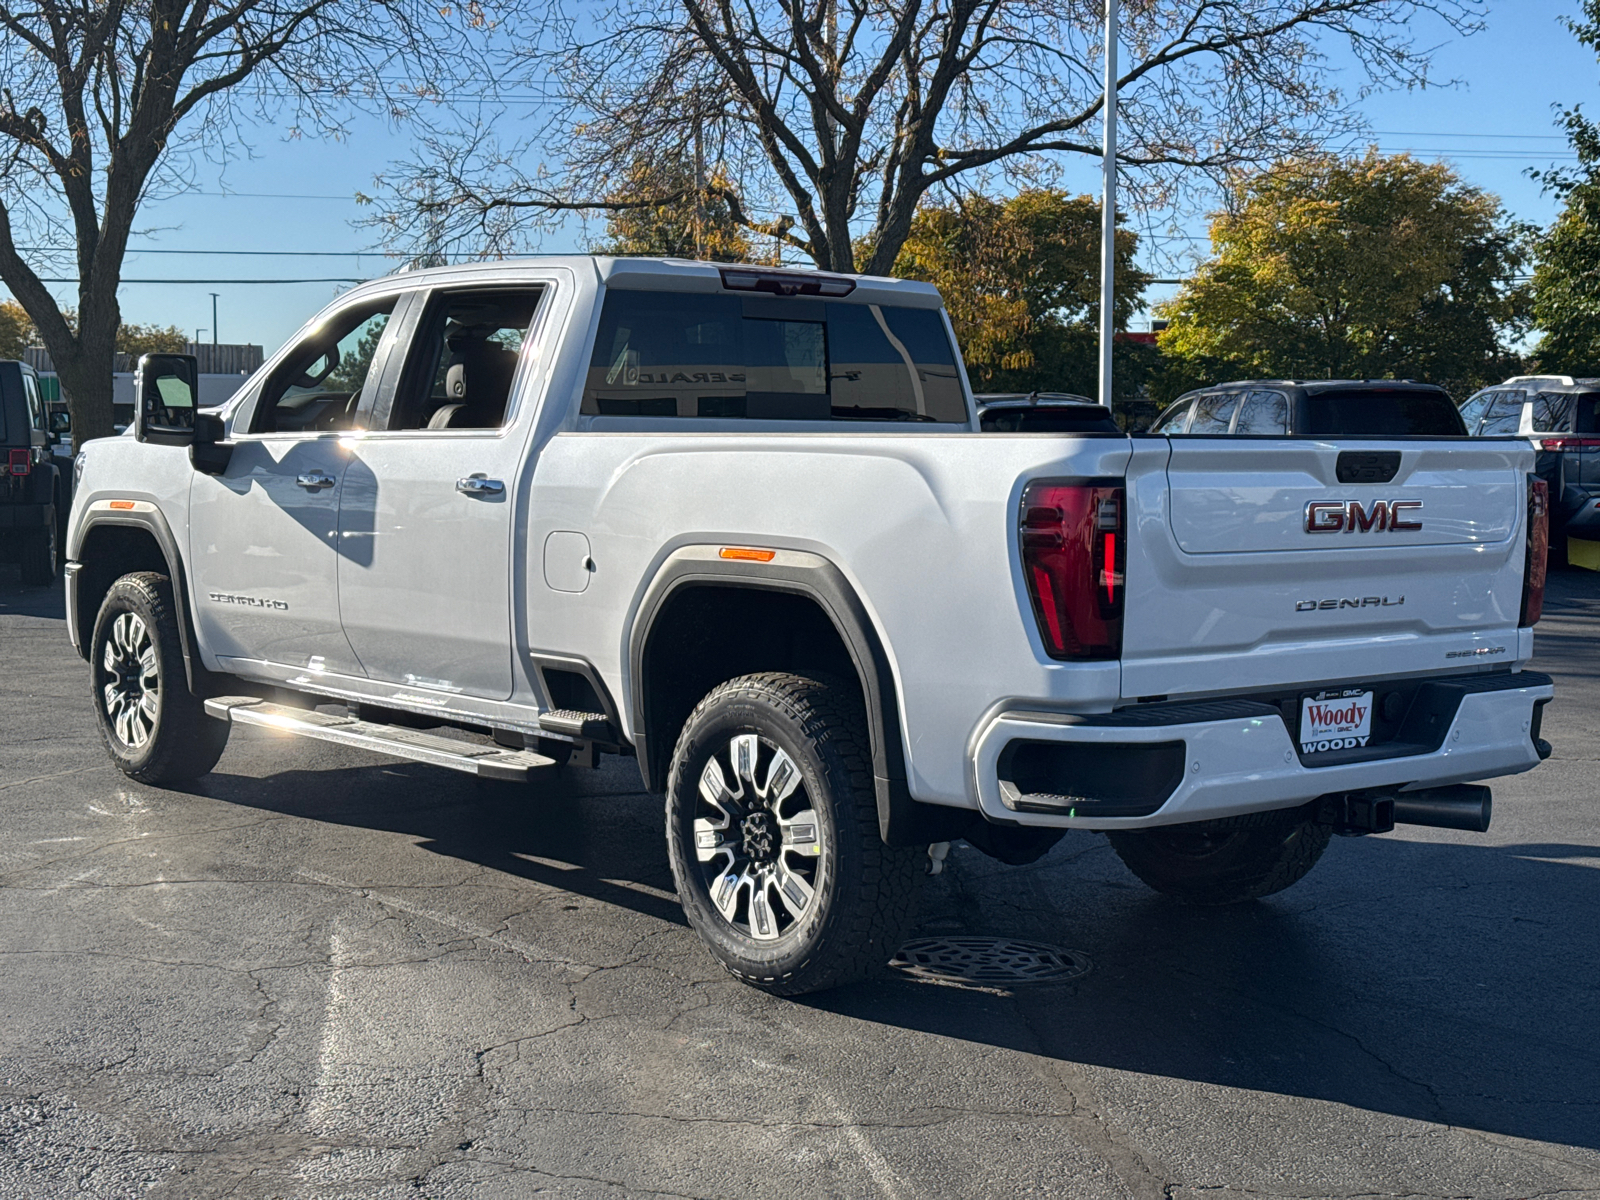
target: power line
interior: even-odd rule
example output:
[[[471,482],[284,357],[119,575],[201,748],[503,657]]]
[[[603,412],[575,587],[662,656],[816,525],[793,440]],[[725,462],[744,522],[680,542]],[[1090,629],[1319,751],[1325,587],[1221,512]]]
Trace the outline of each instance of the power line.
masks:
[[[341,252],[320,251],[263,250],[182,249],[178,248],[133,248],[126,250],[127,255],[142,254],[209,255],[224,256],[277,256],[300,257],[387,257],[391,252],[378,250]],[[76,247],[21,246],[16,248],[19,252],[40,253],[76,253]]]
[[[306,278],[266,278],[256,279],[210,278],[181,279],[171,278],[121,278],[118,284],[157,284],[188,285],[215,284],[238,285],[306,284],[317,283],[347,283],[354,284],[368,282],[368,278],[356,277],[310,277]],[[41,277],[41,282],[53,284],[76,284],[81,281],[76,277]]]

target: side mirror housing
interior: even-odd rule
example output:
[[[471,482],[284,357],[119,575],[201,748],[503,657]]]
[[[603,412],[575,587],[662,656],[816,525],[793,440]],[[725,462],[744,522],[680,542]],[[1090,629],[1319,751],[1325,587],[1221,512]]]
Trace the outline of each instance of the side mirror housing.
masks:
[[[70,413],[57,411],[51,413],[49,419],[50,432],[58,434],[70,433],[72,428]]]
[[[137,441],[161,445],[193,445],[195,441],[195,420],[198,397],[198,365],[196,356],[173,354],[146,354],[139,359],[135,380],[134,435]]]
[[[189,454],[191,462],[196,470],[213,476],[223,474],[229,465],[233,444],[225,440],[227,431],[224,418],[216,412],[202,411],[194,413],[194,440],[190,445]]]

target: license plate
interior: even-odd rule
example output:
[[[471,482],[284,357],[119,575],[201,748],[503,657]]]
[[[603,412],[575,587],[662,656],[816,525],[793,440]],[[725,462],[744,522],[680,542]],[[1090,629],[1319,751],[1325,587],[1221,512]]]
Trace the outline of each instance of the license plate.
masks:
[[[1314,753],[1367,746],[1370,739],[1373,703],[1373,691],[1359,689],[1328,690],[1302,699],[1299,739],[1302,753]]]

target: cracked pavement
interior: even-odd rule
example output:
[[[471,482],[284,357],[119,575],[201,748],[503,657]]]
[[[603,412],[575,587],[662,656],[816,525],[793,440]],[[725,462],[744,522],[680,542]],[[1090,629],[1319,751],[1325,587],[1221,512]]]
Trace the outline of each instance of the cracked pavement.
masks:
[[[89,712],[86,668],[67,644],[59,592],[25,588],[0,574],[0,1197],[1040,1196],[1091,1197],[1600,1197],[1600,825],[1592,769],[1600,726],[1600,577],[1556,574],[1538,637],[1541,667],[1559,680],[1543,726],[1556,755],[1534,773],[1499,783],[1490,835],[1419,829],[1336,842],[1305,882],[1265,902],[1219,911],[1183,909],[1142,889],[1097,835],[1072,834],[1035,866],[1007,868],[960,844],[925,890],[919,932],[1027,937],[1087,953],[1094,970],[1069,984],[968,990],[896,978],[796,1001],[770,998],[727,979],[684,924],[667,871],[659,799],[643,794],[631,759],[518,788],[323,744],[237,729],[217,771],[185,792],[136,786],[110,767]]]

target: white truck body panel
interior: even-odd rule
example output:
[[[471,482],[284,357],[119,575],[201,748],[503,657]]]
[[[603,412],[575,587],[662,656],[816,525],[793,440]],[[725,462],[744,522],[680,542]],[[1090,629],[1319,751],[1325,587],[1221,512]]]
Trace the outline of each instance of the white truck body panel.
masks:
[[[630,645],[650,581],[674,554],[735,545],[817,556],[837,567],[861,601],[893,675],[908,790],[917,801],[975,809],[1006,823],[1135,827],[1292,805],[1326,792],[1400,782],[1443,783],[1526,770],[1537,762],[1525,717],[1549,687],[1467,696],[1444,748],[1433,754],[1310,769],[1298,763],[1284,722],[1217,722],[1160,733],[1193,741],[1198,766],[1158,814],[1102,820],[1006,810],[996,797],[994,774],[1005,736],[1138,741],[1142,734],[1073,725],[1070,714],[1100,714],[1148,698],[1205,697],[1520,666],[1532,655],[1532,630],[1518,629],[1530,448],[1509,443],[1360,443],[1360,449],[1399,450],[1403,466],[1389,485],[1338,485],[1333,472],[1343,441],[1163,438],[979,433],[970,418],[966,426],[580,415],[579,401],[607,281],[633,289],[719,292],[718,271],[704,264],[531,260],[415,273],[357,288],[333,309],[379,294],[466,283],[542,284],[547,290],[517,372],[513,411],[499,432],[458,430],[255,436],[235,432],[234,460],[221,478],[196,473],[183,451],[115,439],[90,445],[67,552],[80,552],[86,512],[116,496],[155,506],[189,555],[191,611],[205,667],[314,691],[530,730],[549,707],[531,660],[545,653],[589,662],[618,702],[623,737],[634,737]],[[1023,487],[1037,479],[1126,479],[1128,517],[1125,626],[1121,661],[1062,662],[1045,653],[1023,573],[1017,524]],[[1422,500],[1423,530],[1329,535],[1308,542],[1301,521],[1307,500]],[[851,301],[938,307],[930,287],[862,279]],[[496,499],[460,494],[456,481],[477,474],[505,485]],[[241,428],[260,387],[245,386],[225,412]],[[212,594],[282,601],[286,610],[215,601]],[[299,478],[323,470],[335,486],[306,489]]]

